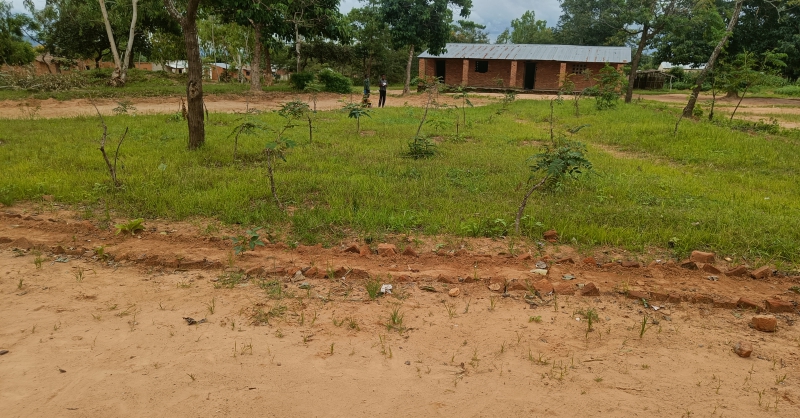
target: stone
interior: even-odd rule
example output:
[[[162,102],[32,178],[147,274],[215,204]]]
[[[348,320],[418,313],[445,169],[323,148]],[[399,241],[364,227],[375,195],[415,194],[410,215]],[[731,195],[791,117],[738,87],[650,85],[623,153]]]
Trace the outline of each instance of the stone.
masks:
[[[774,298],[770,299],[767,299],[765,303],[766,309],[768,312],[783,313],[791,313],[795,312],[795,306],[790,302],[781,300],[779,299]]]
[[[541,280],[533,284],[533,286],[540,295],[546,295],[551,293],[555,290],[553,286],[547,279],[541,279]]]
[[[668,303],[677,304],[681,302],[682,298],[680,294],[674,293],[669,293],[667,296],[666,302]]]
[[[528,289],[527,288],[526,284],[516,279],[512,279],[511,281],[506,284],[506,291],[525,291]],[[465,282],[466,284],[466,280],[465,278]]]
[[[621,263],[622,267],[631,268],[640,268],[641,266],[639,262],[635,261],[624,261]]]
[[[365,244],[360,247],[358,252],[360,256],[365,256],[372,255],[372,251],[370,247],[368,247],[370,246]]]
[[[705,295],[695,295],[691,297],[691,301],[692,303],[701,304],[706,304],[713,303],[713,299],[711,296]]]
[[[503,286],[499,283],[492,283],[488,285],[489,290],[494,291],[496,292],[501,291]]]
[[[587,257],[583,259],[583,263],[585,264],[592,265],[596,265],[597,263],[596,259],[593,257]]]
[[[548,265],[545,261],[538,261],[535,263],[535,267],[538,269],[547,269]]]
[[[319,269],[316,267],[312,266],[303,272],[303,274],[307,277],[313,278],[318,277],[319,273]]]
[[[541,269],[537,268],[538,269],[531,270],[531,273],[538,275],[547,276],[548,272],[549,271],[545,269]]]
[[[10,246],[13,248],[17,248],[25,250],[29,250],[29,249],[33,248],[33,244],[28,240],[26,238],[22,237],[15,240],[11,242]]]
[[[378,254],[383,257],[391,257],[396,255],[397,254],[397,250],[395,245],[394,244],[382,243],[383,244],[378,244]]]
[[[350,279],[355,279],[359,280],[364,279],[368,279],[370,274],[366,271],[362,269],[357,268],[353,268],[347,274],[347,278]]]
[[[344,251],[344,252],[355,253],[359,253],[360,251],[359,246],[355,244],[351,244],[351,245],[347,247]]]
[[[568,257],[563,257],[565,258],[561,258],[554,261],[557,264],[573,264],[575,263],[573,259],[574,258]]]
[[[609,262],[601,265],[602,268],[612,268],[617,266],[618,264],[613,262]]]
[[[751,319],[751,323],[753,327],[757,330],[764,332],[775,332],[777,327],[777,322],[776,318],[772,315],[756,315]]]
[[[10,350],[8,350],[2,349],[4,350],[0,350],[0,355],[4,355],[10,352],[8,351]]]
[[[600,292],[596,285],[592,282],[589,282],[584,285],[580,293],[583,296],[600,296]]]
[[[692,252],[689,259],[694,262],[699,263],[714,263],[715,259],[715,253],[711,252],[693,251]]]
[[[737,302],[737,307],[745,309],[753,309],[759,312],[763,309],[758,302],[752,300],[747,298],[741,297]]]
[[[562,275],[562,280],[568,281],[570,280],[574,280],[576,277],[572,274],[566,274]]]
[[[66,253],[66,251],[63,246],[59,245],[53,249],[53,253],[57,255],[62,255]],[[1,241],[0,241],[1,244],[3,242]]]
[[[731,269],[727,270],[724,274],[728,276],[739,277],[744,276],[748,274],[748,270],[746,266],[742,265],[741,265]]]
[[[558,239],[558,234],[556,230],[548,230],[543,233],[543,237],[546,241],[551,242],[556,242]]]
[[[649,292],[643,291],[631,290],[627,292],[626,297],[630,299],[637,299],[635,300],[646,299],[644,300],[650,299],[650,295]]]
[[[266,272],[263,266],[257,266],[246,270],[245,273],[248,276],[264,276]]]
[[[735,344],[733,351],[739,356],[743,358],[748,358],[752,354],[753,348],[751,343],[747,342],[740,341]]]
[[[441,274],[439,274],[436,279],[436,281],[440,283],[453,284],[457,284],[459,283],[458,278],[450,276],[446,276]]]
[[[553,284],[554,293],[560,295],[574,295],[576,291],[576,286],[570,283],[561,282]]]
[[[713,299],[712,304],[713,307],[717,308],[732,309],[736,309],[738,301],[734,299],[726,297],[718,297]]]
[[[704,264],[702,270],[709,273],[713,275],[718,275],[722,274],[722,271],[712,264],[706,263],[708,264]]]
[[[416,251],[412,248],[410,247],[406,247],[402,254],[402,255],[407,256],[414,257],[418,257],[418,255]]]
[[[698,266],[696,262],[689,259],[686,259],[680,263],[680,267],[683,268],[693,270],[697,270]]]
[[[755,270],[751,273],[751,277],[755,279],[763,279],[768,277],[772,275],[774,268],[770,266],[763,266],[760,268]]]
[[[528,260],[532,259],[532,257],[530,253],[524,253],[517,256],[518,261],[519,260]]]
[[[654,291],[652,292],[651,293],[651,300],[654,301],[666,301],[668,298],[668,294],[664,292],[658,292]]]
[[[448,295],[451,297],[456,297],[460,295],[460,289],[458,288],[453,288],[448,291]]]

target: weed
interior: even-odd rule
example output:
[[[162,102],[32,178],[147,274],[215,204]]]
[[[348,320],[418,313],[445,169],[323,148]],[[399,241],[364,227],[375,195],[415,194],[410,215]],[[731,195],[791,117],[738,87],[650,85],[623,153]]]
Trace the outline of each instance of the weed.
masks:
[[[223,288],[233,289],[233,288],[247,280],[247,277],[243,273],[233,272],[226,272],[217,277],[217,281],[214,284],[214,288],[218,289]]]
[[[281,329],[280,328],[276,330],[274,334],[276,338],[283,338],[285,336]]]
[[[389,332],[393,329],[397,330],[398,332],[402,332],[406,329],[403,325],[404,315],[401,311],[401,306],[398,304],[393,307],[389,317],[389,321],[386,325]]]
[[[195,381],[196,379],[195,375],[193,374],[187,374],[191,379],[191,381]]]
[[[283,317],[287,309],[285,305],[279,304],[273,305],[273,307],[266,311],[259,306],[251,316],[252,322],[257,325],[264,324],[270,325],[270,319],[279,319]]]
[[[490,296],[489,301],[490,299],[490,304],[489,311],[494,311],[497,301],[497,297],[495,296]]]
[[[443,302],[445,308],[447,312],[449,318],[452,319],[454,318],[456,314],[455,309],[455,304],[453,303]]]
[[[469,364],[474,368],[477,368],[479,364],[480,360],[477,353],[477,348],[474,348],[473,350],[473,354]]]
[[[21,291],[24,285],[24,279],[22,278],[20,278],[17,284],[17,289]]]
[[[213,315],[215,312],[216,302],[215,298],[212,298],[210,302],[206,304],[209,314]]]
[[[190,288],[192,284],[187,281],[181,281],[176,283],[176,288],[184,288],[182,289]],[[216,284],[215,282],[215,287],[217,287]]]
[[[334,347],[335,343],[331,343],[329,351],[329,355],[333,355],[334,353]]]
[[[80,283],[83,281],[84,277],[84,269],[80,267],[73,273],[73,274],[75,278],[76,282]]]
[[[540,316],[530,316],[528,320],[528,322],[542,323],[542,317]]]
[[[785,374],[781,376],[780,375],[776,377],[775,383],[778,384],[783,384],[786,379],[787,375]]]
[[[380,295],[381,283],[380,278],[376,277],[377,278],[366,280],[365,287],[370,299],[375,300]]]
[[[106,246],[103,245],[99,246],[94,249],[95,257],[100,260],[104,261],[108,259],[109,255],[105,253],[105,247]]]
[[[593,380],[598,383],[599,383],[603,381],[603,378],[601,377],[597,377]]]
[[[126,223],[115,225],[117,230],[116,234],[123,234],[127,233],[133,235],[140,231],[144,230],[144,226],[143,224],[144,220],[141,218],[131,220]]]
[[[647,325],[648,320],[648,316],[645,314],[642,319],[639,332],[640,339],[642,339],[644,334],[649,327]]]
[[[471,303],[471,299],[470,299],[466,301],[465,302],[465,307],[463,313],[466,314],[469,312],[469,308]]]
[[[359,331],[360,329],[359,325],[356,319],[351,317],[349,317],[348,319],[347,317],[348,327],[348,328],[352,330]]]
[[[587,323],[587,333],[593,331],[593,323],[599,319],[596,309],[592,308],[587,310],[581,310],[577,311],[577,315],[578,314],[586,319]]]
[[[345,320],[346,319],[342,319],[338,321],[337,321],[335,317],[332,317],[332,321],[335,327],[340,327],[344,324]]]
[[[44,258],[40,255],[42,254],[36,254],[35,259],[34,257],[34,262],[36,269],[41,269]]]

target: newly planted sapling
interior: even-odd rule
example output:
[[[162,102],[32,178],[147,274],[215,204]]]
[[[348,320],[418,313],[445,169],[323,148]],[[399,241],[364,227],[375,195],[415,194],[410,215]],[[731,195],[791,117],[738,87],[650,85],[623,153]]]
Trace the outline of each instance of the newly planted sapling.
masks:
[[[453,97],[457,99],[461,99],[462,103],[461,105],[463,125],[466,129],[467,124],[466,115],[466,106],[473,107],[472,103],[469,99],[469,95],[467,91],[462,85],[456,88],[457,93]],[[456,125],[457,133],[458,136],[458,121]]]
[[[344,106],[343,110],[348,113],[348,117],[356,119],[357,123],[357,133],[360,133],[360,118],[363,116],[371,117],[369,109],[362,104],[358,103],[349,103]]]
[[[528,199],[534,191],[548,185],[554,184],[569,176],[578,176],[584,169],[591,170],[592,164],[586,157],[586,146],[580,142],[559,138],[551,144],[547,144],[542,152],[529,158],[534,163],[530,166],[531,172],[529,182],[536,179],[536,176],[543,175],[526,193],[518,210],[515,221],[515,233],[520,234],[520,220],[527,204]]]
[[[240,235],[231,238],[233,242],[235,254],[237,255],[248,250],[253,251],[256,246],[264,246],[265,244],[261,239],[258,231],[262,229],[261,227],[250,229],[245,231],[245,235]]]
[[[240,124],[233,129],[229,136],[234,136],[234,143],[233,158],[235,162],[237,157],[238,141],[240,135],[256,135],[259,133],[268,131],[267,126],[252,118],[251,114],[249,111],[243,118],[239,119]]]
[[[138,232],[144,230],[143,221],[145,221],[141,218],[131,220],[126,223],[116,225],[117,230],[116,234],[127,233],[134,235]]]
[[[267,143],[265,147],[265,152],[267,156],[268,180],[269,178],[271,192],[275,201],[280,208],[284,208],[277,195],[274,178],[274,174],[275,156],[286,162],[285,155],[287,150],[295,146],[295,142],[283,136],[286,131],[296,126],[294,122],[308,113],[309,109],[308,105],[303,102],[295,100],[282,105],[277,112],[285,121],[284,125],[277,131],[275,140]]]
[[[436,147],[427,137],[421,134],[421,130],[428,117],[430,107],[437,105],[436,99],[441,87],[440,80],[436,77],[428,77],[424,79],[417,79],[418,84],[423,85],[427,94],[427,98],[424,112],[413,141],[409,142],[409,150],[403,156],[416,159],[427,158],[435,156],[437,152]]]
[[[317,110],[316,108],[318,96],[319,93],[322,92],[325,86],[321,83],[315,80],[306,84],[304,90],[310,94],[310,98],[313,105],[313,111],[315,114]]]

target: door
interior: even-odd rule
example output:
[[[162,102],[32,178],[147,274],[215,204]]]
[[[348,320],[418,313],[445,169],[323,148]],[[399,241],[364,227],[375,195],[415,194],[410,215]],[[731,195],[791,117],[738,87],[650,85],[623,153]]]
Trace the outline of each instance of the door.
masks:
[[[524,88],[530,90],[535,89],[536,62],[526,62],[525,65]]]
[[[446,61],[444,60],[437,60],[436,63],[436,77],[439,78],[442,83],[444,83],[445,79],[445,75]]]

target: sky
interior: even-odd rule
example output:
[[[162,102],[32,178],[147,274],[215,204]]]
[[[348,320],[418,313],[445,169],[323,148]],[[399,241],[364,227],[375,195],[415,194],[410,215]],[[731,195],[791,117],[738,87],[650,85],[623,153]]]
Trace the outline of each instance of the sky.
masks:
[[[537,20],[546,20],[549,26],[555,26],[561,13],[559,0],[473,0],[472,14],[466,19],[485,25],[492,41],[506,28],[510,26],[511,20],[520,17],[526,10],[534,10]],[[341,13],[345,14],[354,7],[360,7],[360,2],[356,0],[341,0],[340,7]],[[25,12],[23,0],[11,0],[13,4],[13,11],[18,13]],[[33,0],[38,9],[44,6],[46,0]]]

